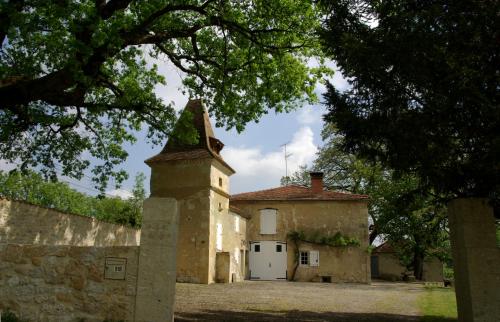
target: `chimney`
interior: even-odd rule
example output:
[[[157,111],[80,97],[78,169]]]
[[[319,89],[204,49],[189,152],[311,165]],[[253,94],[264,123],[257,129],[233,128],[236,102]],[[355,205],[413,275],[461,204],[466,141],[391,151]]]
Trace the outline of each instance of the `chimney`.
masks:
[[[321,172],[310,172],[310,173],[312,192],[317,194],[318,193],[322,193],[323,191],[323,173]]]

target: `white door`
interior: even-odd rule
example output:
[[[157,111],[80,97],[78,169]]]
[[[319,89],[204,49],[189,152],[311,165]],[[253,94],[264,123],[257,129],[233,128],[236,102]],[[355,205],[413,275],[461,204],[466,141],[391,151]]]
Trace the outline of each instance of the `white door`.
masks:
[[[286,242],[272,241],[259,241],[257,242],[250,242],[249,265],[250,275],[250,279],[267,280],[286,280],[287,276],[287,247]]]

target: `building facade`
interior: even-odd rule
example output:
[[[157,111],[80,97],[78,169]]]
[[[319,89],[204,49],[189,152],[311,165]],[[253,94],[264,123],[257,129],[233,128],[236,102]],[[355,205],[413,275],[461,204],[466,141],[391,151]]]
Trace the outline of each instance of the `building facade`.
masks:
[[[368,242],[368,218],[366,196],[327,191],[323,191],[322,176],[313,173],[312,188],[297,186],[288,186],[254,192],[232,195],[230,202],[250,215],[247,225],[247,238],[249,242],[249,254],[247,278],[257,280],[282,280],[310,281],[370,283],[369,257],[367,252]],[[321,243],[320,239],[333,236],[339,234],[358,241],[360,245],[350,246],[329,246]],[[289,238],[289,233],[300,232],[309,237],[307,242],[302,240],[296,243]]]
[[[336,192],[324,191],[321,176],[315,175],[312,188],[290,186],[229,196],[230,176],[236,172],[219,155],[224,145],[214,135],[208,116],[200,100],[190,100],[173,132],[188,132],[194,130],[199,140],[195,143],[183,142],[180,137],[170,139],[161,153],[145,161],[151,168],[151,197],[174,197],[178,202],[180,214],[177,256],[177,280],[182,282],[203,283],[240,281],[244,279],[279,280],[295,279],[301,281],[337,281],[369,283],[370,279],[368,247],[368,227],[367,196]],[[303,242],[298,247],[291,244],[287,237],[293,231],[331,236],[337,233],[351,237],[359,241],[359,246],[335,247]]]

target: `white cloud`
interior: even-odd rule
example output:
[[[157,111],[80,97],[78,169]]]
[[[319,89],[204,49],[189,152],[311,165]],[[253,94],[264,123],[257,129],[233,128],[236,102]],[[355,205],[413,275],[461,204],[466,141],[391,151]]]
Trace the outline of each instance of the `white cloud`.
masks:
[[[307,125],[312,124],[321,123],[322,121],[322,116],[325,112],[324,107],[321,105],[310,105],[303,107],[299,112],[297,116],[297,123]]]
[[[171,63],[168,59],[160,57],[157,59],[151,57],[146,53],[149,49],[146,45],[143,50],[145,51],[146,60],[151,68],[155,63],[158,67],[158,73],[164,76],[166,81],[166,85],[162,85],[160,84],[155,87],[155,92],[158,97],[162,99],[165,104],[172,104],[177,112],[184,108],[188,100],[188,95],[182,93],[183,84],[182,83],[183,73]]]
[[[133,197],[133,196],[132,192],[122,189],[114,189],[116,190],[106,191],[106,195],[114,196],[115,197],[119,197],[122,199],[129,199]]]
[[[0,170],[3,171],[9,171],[17,167],[15,166],[17,165],[10,163],[9,164],[6,160],[0,159]]]
[[[263,153],[260,148],[235,147],[227,146],[222,152],[225,161],[236,170],[236,174],[231,178],[231,192],[236,193],[248,191],[252,191],[279,186],[281,177],[285,175],[285,166],[284,149],[267,153]],[[314,134],[310,127],[306,126],[301,128],[295,133],[291,142],[287,145],[288,163],[288,173],[290,174],[297,170],[300,165],[309,164],[314,160],[317,148],[313,141]]]
[[[331,60],[328,60],[325,65],[335,71],[333,77],[327,77],[326,80],[330,82],[337,90],[342,91],[347,90],[350,86],[347,79],[344,76],[337,65],[335,61]],[[321,98],[326,91],[326,87],[324,84],[318,83],[315,89],[315,93]]]

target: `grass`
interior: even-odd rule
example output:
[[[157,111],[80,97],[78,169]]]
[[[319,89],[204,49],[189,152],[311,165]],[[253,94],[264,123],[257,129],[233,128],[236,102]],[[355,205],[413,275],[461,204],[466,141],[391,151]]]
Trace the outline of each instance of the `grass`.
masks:
[[[419,297],[418,304],[422,314],[421,322],[441,322],[456,321],[457,317],[457,310],[455,294],[454,290],[450,288],[438,287],[427,287],[425,293]]]

